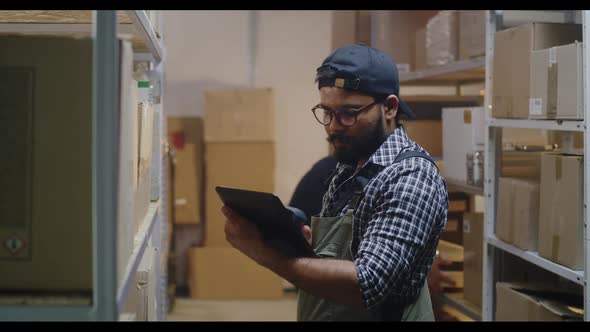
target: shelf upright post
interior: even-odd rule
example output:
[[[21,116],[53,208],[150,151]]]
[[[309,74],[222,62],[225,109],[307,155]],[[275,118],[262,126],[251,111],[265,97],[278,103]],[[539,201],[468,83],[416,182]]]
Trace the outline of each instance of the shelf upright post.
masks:
[[[590,137],[588,134],[588,128],[584,124],[584,215],[584,252],[585,250],[584,260],[584,321],[590,321],[590,290],[588,286],[588,282],[590,275],[590,229],[587,224],[590,220],[590,194],[588,189],[590,176],[590,165],[587,158],[590,156]],[[589,123],[590,119],[590,49],[587,44],[590,37],[590,11],[582,10],[583,38],[583,78],[582,82],[583,90],[583,96],[584,118],[585,123]]]
[[[160,241],[161,245],[160,256],[165,252],[168,252],[169,244],[167,240],[168,226],[168,201],[168,171],[167,158],[164,146],[167,136],[167,122],[164,113],[162,88],[163,90],[163,64],[165,60],[165,51],[163,61],[156,67],[156,71],[159,76],[160,82],[159,118],[160,123],[159,138],[158,144],[160,145],[158,158],[159,166],[159,187],[161,207],[159,211],[159,218],[161,233],[161,237]],[[165,321],[168,305],[167,294],[168,276],[166,266],[160,271],[159,278],[158,303],[159,307],[158,314],[158,320]],[[161,258],[158,263],[161,265]],[[164,245],[168,247],[164,249]]]
[[[496,272],[494,268],[495,260],[495,248],[488,245],[487,239],[490,235],[495,234],[495,212],[497,189],[497,181],[500,173],[499,168],[498,158],[501,158],[501,145],[502,141],[501,128],[490,127],[488,121],[486,120],[485,151],[484,190],[485,206],[484,221],[483,262],[482,297],[482,321],[493,321],[494,305],[495,283],[494,276]],[[491,118],[492,96],[492,82],[494,42],[494,35],[497,30],[497,12],[488,10],[486,13],[486,32],[485,95],[484,99],[485,115],[487,119]]]
[[[97,10],[94,14],[93,72],[92,129],[92,204],[93,252],[93,314],[91,319],[102,321],[116,321],[118,317],[118,309],[116,304],[117,284],[116,271],[117,247],[116,243],[117,235],[117,202],[119,131],[119,90],[119,44],[117,40],[117,21],[116,10]]]

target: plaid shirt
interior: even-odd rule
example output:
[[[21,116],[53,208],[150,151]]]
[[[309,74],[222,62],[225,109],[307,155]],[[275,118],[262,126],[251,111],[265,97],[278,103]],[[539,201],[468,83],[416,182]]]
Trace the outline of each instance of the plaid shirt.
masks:
[[[351,248],[364,304],[368,310],[373,310],[381,306],[385,301],[400,305],[407,305],[415,300],[431,268],[439,238],[446,224],[448,205],[448,194],[442,178],[435,165],[423,158],[409,158],[395,164],[392,163],[401,150],[426,152],[420,146],[408,138],[404,129],[401,127],[396,129],[361,168],[357,174],[367,176],[375,174],[363,190],[364,194],[354,214],[353,237]],[[353,166],[338,163],[328,190],[324,196],[321,216],[342,216],[348,208],[346,205],[341,211],[332,211],[336,208],[337,194],[350,188],[352,181],[348,181],[357,169]]]

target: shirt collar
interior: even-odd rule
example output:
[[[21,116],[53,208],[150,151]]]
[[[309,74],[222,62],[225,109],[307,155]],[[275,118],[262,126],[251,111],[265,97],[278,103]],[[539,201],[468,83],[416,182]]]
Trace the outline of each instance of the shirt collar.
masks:
[[[409,145],[409,139],[404,129],[400,126],[394,130],[394,131],[382,144],[369,159],[367,163],[371,163],[379,165],[385,167],[390,166],[394,161],[398,154],[405,148]]]

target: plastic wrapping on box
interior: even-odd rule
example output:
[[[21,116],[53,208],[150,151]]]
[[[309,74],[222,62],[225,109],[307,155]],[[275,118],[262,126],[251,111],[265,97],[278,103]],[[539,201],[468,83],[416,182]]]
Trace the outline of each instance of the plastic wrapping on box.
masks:
[[[485,53],[486,14],[484,10],[466,10],[460,11],[459,18],[459,32],[459,47],[460,59],[467,59],[484,55]]]
[[[448,64],[458,60],[459,58],[459,17],[457,11],[442,11],[430,19],[427,24],[426,29],[426,60],[428,66],[439,66]]]
[[[135,118],[135,112],[138,103],[137,88],[137,83],[133,78],[131,74],[133,62],[133,52],[131,44],[127,41],[121,41],[121,82],[120,101],[121,105],[120,118],[121,133],[119,139],[119,168],[117,232],[118,245],[117,250],[117,268],[118,286],[123,282],[127,267],[134,248],[134,240],[136,232],[135,225],[135,194],[137,175],[137,147],[138,143],[137,130],[137,122]]]
[[[91,23],[93,22],[91,10],[17,10],[13,11],[8,10],[4,11],[0,11],[0,23]],[[119,10],[117,13],[118,23],[131,23],[130,19],[124,11]]]

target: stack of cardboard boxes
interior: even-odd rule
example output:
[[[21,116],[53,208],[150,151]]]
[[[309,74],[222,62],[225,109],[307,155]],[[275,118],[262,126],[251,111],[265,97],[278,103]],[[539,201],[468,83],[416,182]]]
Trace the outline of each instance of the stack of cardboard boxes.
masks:
[[[486,15],[485,11],[481,10],[463,10],[459,11],[447,10],[443,10],[430,18],[425,26],[417,30],[415,34],[415,71],[432,67],[444,65],[457,61],[480,57],[485,55],[485,37]]]
[[[492,116],[498,118],[525,119],[560,119],[581,120],[583,115],[581,98],[582,46],[582,30],[580,25],[568,24],[532,23],[497,32],[495,38]],[[572,145],[551,152],[539,153],[531,170],[517,172],[518,176],[499,178],[496,232],[498,238],[523,250],[537,252],[540,256],[574,270],[583,270],[583,156],[572,153],[582,144],[579,135]],[[557,301],[555,291],[550,292],[542,286],[526,284],[497,283],[497,320],[557,320],[579,318],[579,312],[575,313],[562,301]],[[501,303],[511,303],[512,310],[501,309]],[[522,304],[515,309],[514,303]]]
[[[225,218],[221,212],[222,204],[215,191],[215,186],[225,186],[265,192],[274,192],[274,111],[272,93],[271,89],[222,89],[205,92],[205,113],[204,126],[205,148],[205,231],[204,246],[191,248],[189,255],[189,285],[192,297],[202,299],[267,299],[282,297],[282,279],[254,262],[231,246],[226,240],[224,230]]]
[[[578,84],[577,74],[570,75],[565,77],[563,72],[581,73],[581,53],[575,50],[581,46],[578,42],[582,40],[582,30],[580,25],[570,24],[542,23],[532,23],[497,32],[494,39],[492,116],[496,118],[528,119],[530,113],[532,118],[538,119],[545,118],[558,118],[555,108],[560,97],[558,93],[562,90],[561,99],[565,108],[560,111],[571,119],[571,115],[580,114],[576,102],[581,99],[577,97],[581,88]],[[557,46],[572,44],[574,45],[559,48],[561,57],[557,58]],[[557,81],[559,77],[563,77],[561,81]],[[559,71],[563,74],[558,77]],[[551,105],[547,107],[549,101]]]
[[[174,223],[181,225],[197,225],[203,223],[204,211],[203,195],[204,185],[204,162],[203,123],[202,118],[196,117],[168,117],[168,139],[174,154],[174,177],[173,181],[174,199]]]

